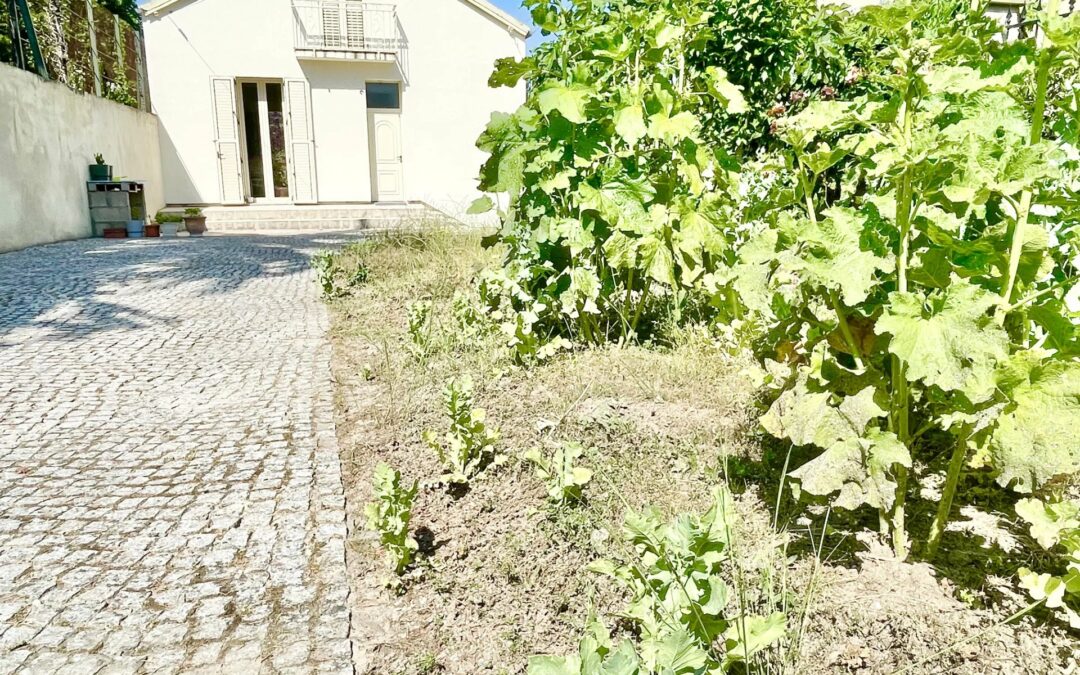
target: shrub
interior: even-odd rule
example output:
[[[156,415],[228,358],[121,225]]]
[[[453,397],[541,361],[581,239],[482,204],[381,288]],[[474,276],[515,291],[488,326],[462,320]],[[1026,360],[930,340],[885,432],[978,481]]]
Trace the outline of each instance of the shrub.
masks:
[[[1050,19],[1049,39],[1039,48],[1031,41],[1005,47],[993,39],[1001,27],[978,10],[958,15],[950,25],[919,25],[915,19],[940,3],[916,1],[863,9],[853,22],[883,45],[874,70],[883,74],[871,92],[850,102],[816,101],[800,113],[778,120],[778,134],[788,147],[776,163],[793,177],[765,199],[775,204],[740,247],[732,275],[715,278],[718,299],[736,291],[759,334],[759,351],[775,376],[778,395],[761,423],[775,437],[821,450],[818,456],[789,474],[805,494],[831,496],[836,507],[875,507],[901,559],[909,553],[905,508],[915,461],[932,461],[941,445],[951,446],[943,495],[924,550],[933,557],[947,522],[965,464],[990,467],[1001,486],[1027,492],[1055,476],[1080,469],[1080,366],[1074,358],[1076,325],[1062,304],[1065,291],[1075,283],[1076,231],[1063,219],[1034,216],[1039,198],[1054,195],[1065,155],[1059,139],[1044,140],[1048,73],[1075,56],[1080,20],[1066,25]],[[829,185],[822,176],[838,165],[844,168],[839,186]]]

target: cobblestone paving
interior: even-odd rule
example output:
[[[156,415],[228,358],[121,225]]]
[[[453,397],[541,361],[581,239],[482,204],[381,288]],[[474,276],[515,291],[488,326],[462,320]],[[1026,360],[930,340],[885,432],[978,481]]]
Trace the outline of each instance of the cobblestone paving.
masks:
[[[333,242],[334,236],[71,242],[0,255],[0,673],[352,672],[345,553],[345,512],[332,412],[327,314],[318,297],[306,255]]]

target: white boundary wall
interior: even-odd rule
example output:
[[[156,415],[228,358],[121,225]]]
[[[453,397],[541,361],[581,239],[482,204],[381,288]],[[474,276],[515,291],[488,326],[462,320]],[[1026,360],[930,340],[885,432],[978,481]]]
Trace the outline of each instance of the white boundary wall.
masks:
[[[114,168],[114,176],[146,181],[148,217],[164,206],[164,197],[157,117],[120,104],[72,91],[60,83],[42,81],[37,75],[0,63],[0,252],[65,240],[90,237],[91,231],[87,194],[88,165],[93,163],[95,153],[101,153]]]

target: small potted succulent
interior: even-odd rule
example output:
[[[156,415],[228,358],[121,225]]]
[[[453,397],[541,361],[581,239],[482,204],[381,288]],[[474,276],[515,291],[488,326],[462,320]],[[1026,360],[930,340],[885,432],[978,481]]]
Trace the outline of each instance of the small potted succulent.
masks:
[[[99,153],[95,155],[95,164],[89,165],[90,180],[96,182],[107,182],[113,180],[113,169],[111,165],[106,164],[103,155]]]
[[[163,237],[176,237],[179,224],[184,220],[181,214],[174,212],[159,211],[155,216],[155,220],[158,224],[160,228],[160,235]]]
[[[206,222],[206,218],[203,214],[201,209],[194,207],[185,209],[183,219],[186,231],[193,236],[198,236],[202,235],[207,231]]]

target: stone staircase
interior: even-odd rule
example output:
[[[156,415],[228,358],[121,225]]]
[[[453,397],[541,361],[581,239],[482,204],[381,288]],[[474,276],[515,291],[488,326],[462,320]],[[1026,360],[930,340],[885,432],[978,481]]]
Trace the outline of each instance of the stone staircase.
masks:
[[[422,203],[392,205],[376,204],[342,205],[258,205],[205,207],[203,211],[207,218],[207,227],[210,232],[313,231],[384,229],[419,223],[426,219],[446,218],[443,214]]]

